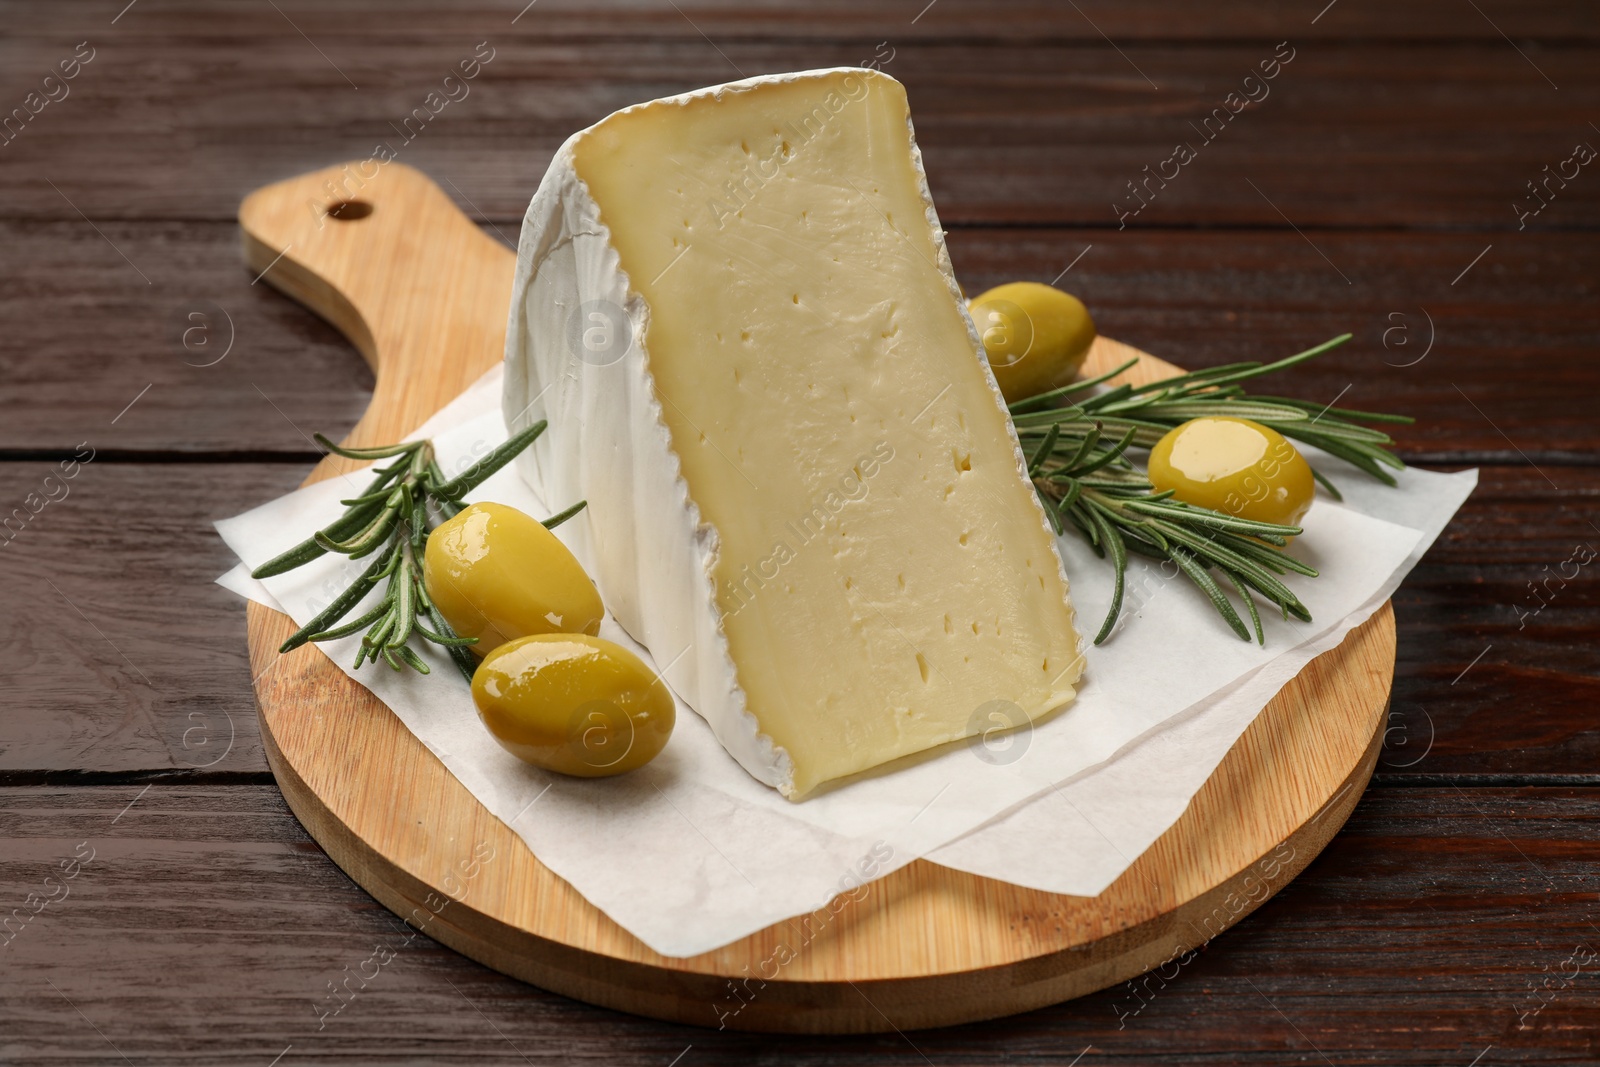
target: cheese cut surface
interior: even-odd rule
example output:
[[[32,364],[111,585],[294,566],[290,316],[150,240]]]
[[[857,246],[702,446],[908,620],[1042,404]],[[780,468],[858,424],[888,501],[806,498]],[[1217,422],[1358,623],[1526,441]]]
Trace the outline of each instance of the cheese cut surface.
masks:
[[[753,774],[798,799],[822,783],[1022,718],[1035,719],[1069,703],[1082,663],[1066,582],[1046,520],[1021,469],[1021,455],[954,284],[911,134],[904,88],[888,76],[855,68],[755,80],[621,111],[569,141],[529,214],[510,338],[507,408],[515,427],[538,417],[588,419],[568,455],[580,472],[556,478],[591,501],[584,557],[616,617],[666,665],[681,648],[689,666],[667,676]],[[632,534],[607,533],[627,508],[635,511]],[[700,601],[690,611],[664,603],[674,596]],[[566,319],[535,306],[543,298],[559,304]],[[557,269],[576,278],[574,284],[538,275]],[[676,467],[668,487],[645,484]]]

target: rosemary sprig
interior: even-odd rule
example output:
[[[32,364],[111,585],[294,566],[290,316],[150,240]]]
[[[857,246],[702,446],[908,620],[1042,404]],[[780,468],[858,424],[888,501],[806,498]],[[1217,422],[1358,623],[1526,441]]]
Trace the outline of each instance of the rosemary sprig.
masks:
[[[431,441],[423,440],[370,449],[343,448],[317,433],[316,441],[333,454],[356,460],[373,461],[393,458],[393,462],[375,469],[373,479],[359,496],[340,501],[348,509],[340,518],[251,572],[257,579],[285,573],[332,551],[357,559],[376,555],[370,566],[329,605],[282,644],[280,654],[310,642],[346,637],[367,627],[354,666],[382,660],[398,671],[408,666],[426,675],[430,667],[408,646],[413,634],[444,647],[469,683],[476,666],[467,648],[478,639],[458,637],[430,600],[424,583],[421,561],[428,536],[438,520],[451,518],[465,508],[464,497],[539,437],[548,424],[541,420],[502,444],[453,479],[447,479],[438,464]],[[381,582],[387,583],[380,603],[351,621],[341,622]],[[553,529],[585,508],[582,501],[545,520],[542,525]]]
[[[1109,556],[1116,570],[1112,603],[1094,643],[1100,644],[1111,635],[1122,608],[1128,553],[1170,561],[1208,597],[1226,623],[1240,638],[1265,643],[1255,596],[1275,605],[1284,616],[1310,621],[1308,609],[1278,576],[1293,572],[1313,578],[1318,572],[1284,552],[1288,538],[1302,533],[1301,528],[1264,523],[1174,500],[1171,492],[1159,493],[1125,456],[1132,449],[1150,449],[1169,429],[1198,416],[1228,416],[1252,419],[1298,441],[1318,447],[1392,486],[1397,483],[1386,468],[1403,469],[1387,434],[1360,423],[1411,423],[1410,417],[1321,406],[1289,398],[1249,395],[1239,383],[1303,363],[1351,339],[1347,333],[1276,363],[1243,362],[1180,375],[1143,386],[1122,385],[1091,392],[1135,365],[1133,359],[1108,373],[1010,404],[1034,484],[1058,533],[1070,523],[1102,558]],[[1226,593],[1224,583],[1243,600],[1251,620],[1249,629]],[[1337,499],[1338,491],[1319,471],[1313,475]]]
[[[1149,449],[1172,427],[1197,417],[1227,416],[1251,419],[1297,441],[1317,447],[1392,486],[1397,483],[1386,468],[1403,469],[1405,464],[1390,451],[1395,441],[1385,432],[1360,423],[1409,424],[1415,420],[1406,416],[1338,408],[1285,397],[1250,395],[1240,386],[1242,382],[1281,371],[1322,355],[1351,339],[1348,332],[1305,351],[1273,363],[1243,362],[1192,372],[1140,386],[1121,385],[1090,396],[1088,391],[1121,374],[1136,363],[1134,359],[1102,375],[1019,401],[1010,407],[1025,448],[1030,437],[1038,439],[1050,425],[1062,422],[1100,422],[1111,434],[1135,430],[1133,448]],[[1338,500],[1338,490],[1318,471],[1318,481]]]

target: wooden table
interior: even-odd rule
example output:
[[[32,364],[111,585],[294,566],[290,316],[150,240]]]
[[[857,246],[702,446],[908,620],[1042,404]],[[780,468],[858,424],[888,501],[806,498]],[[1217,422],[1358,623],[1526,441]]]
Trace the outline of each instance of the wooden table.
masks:
[[[748,0],[466,5],[116,1],[89,5],[9,4],[0,41],[0,109],[22,108],[0,150],[0,508],[0,641],[0,915],[0,1062],[273,1063],[939,1064],[1139,1062],[1449,1064],[1594,1061],[1600,1057],[1600,639],[1600,534],[1600,360],[1600,172],[1569,162],[1578,143],[1600,146],[1600,36],[1585,5],[1494,0],[1240,4],[823,0],[802,10]],[[210,582],[233,561],[208,525],[295,486],[315,458],[310,432],[344,433],[364,407],[371,375],[341,338],[242,269],[234,210],[249,188],[391,144],[508,244],[548,158],[566,135],[623,105],[754,72],[868,62],[904,80],[957,268],[969,292],[1009,278],[1058,279],[1090,303],[1103,331],[1187,366],[1283,355],[1348,328],[1358,340],[1283,383],[1294,394],[1419,415],[1399,436],[1407,460],[1440,469],[1481,466],[1481,489],[1395,598],[1401,641],[1390,736],[1378,775],[1345,831],[1298,880],[1177,973],[994,1024],[866,1039],[766,1038],[659,1024],[578,1004],[505,978],[407,931],[330,863],[288,813],[263,760],[245,651],[243,605]],[[330,988],[387,961],[335,1017]],[[490,57],[466,85],[443,78],[473,54]],[[1197,147],[1175,176],[1168,160],[1180,140]],[[1228,117],[1231,91],[1263,98]]]

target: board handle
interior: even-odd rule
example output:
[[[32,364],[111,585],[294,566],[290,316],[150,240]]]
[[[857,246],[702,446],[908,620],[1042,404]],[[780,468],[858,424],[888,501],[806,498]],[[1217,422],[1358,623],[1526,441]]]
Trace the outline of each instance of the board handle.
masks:
[[[244,258],[251,272],[330,322],[360,351],[375,373],[374,395],[365,413],[343,443],[356,447],[376,447],[402,438],[501,359],[515,264],[515,252],[481,231],[432,180],[412,167],[370,159],[333,166],[258,189],[243,199],[239,211]]]

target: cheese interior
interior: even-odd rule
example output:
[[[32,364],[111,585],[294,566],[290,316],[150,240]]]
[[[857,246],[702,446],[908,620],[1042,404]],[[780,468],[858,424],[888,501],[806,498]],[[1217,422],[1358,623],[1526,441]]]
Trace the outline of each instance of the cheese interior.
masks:
[[[1016,447],[950,282],[938,266],[944,250],[924,202],[901,85],[873,71],[834,72],[631,109],[601,123],[577,141],[573,163],[597,204],[630,282],[649,307],[645,356],[691,499],[718,536],[715,591],[738,680],[762,731],[790,755],[795,798],[816,785],[995,726],[993,701],[1007,701],[1033,719],[1069,702],[1082,664],[1065,582],[1043,516],[1019,470]]]

